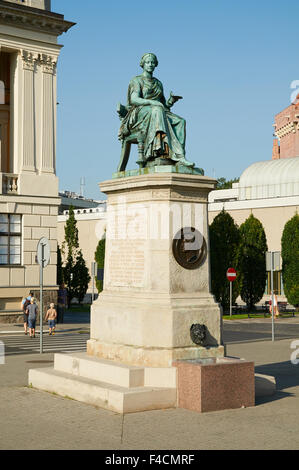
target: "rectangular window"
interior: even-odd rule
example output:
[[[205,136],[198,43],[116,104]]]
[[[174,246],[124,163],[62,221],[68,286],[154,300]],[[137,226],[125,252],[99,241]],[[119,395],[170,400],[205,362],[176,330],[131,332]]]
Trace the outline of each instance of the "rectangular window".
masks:
[[[0,265],[21,265],[21,240],[22,236],[21,231],[21,215],[0,214]]]

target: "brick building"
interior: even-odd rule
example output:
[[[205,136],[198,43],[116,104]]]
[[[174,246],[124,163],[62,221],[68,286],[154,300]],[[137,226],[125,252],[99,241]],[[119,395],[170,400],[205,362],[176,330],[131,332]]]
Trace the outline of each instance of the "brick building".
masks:
[[[274,125],[274,135],[278,138],[274,140],[272,159],[279,159],[290,158],[299,156],[299,103],[298,99],[294,103],[289,106],[275,116]]]

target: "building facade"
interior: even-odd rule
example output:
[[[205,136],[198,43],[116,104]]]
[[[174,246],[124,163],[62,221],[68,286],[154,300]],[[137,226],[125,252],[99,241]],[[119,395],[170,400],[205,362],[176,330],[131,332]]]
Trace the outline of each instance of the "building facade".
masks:
[[[39,266],[36,262],[36,252],[38,241],[43,237],[47,237],[51,245],[51,257],[49,265],[44,269],[44,279],[45,291],[49,293],[50,298],[55,300],[57,293],[56,268],[57,258],[57,222],[58,208],[61,202],[58,193],[58,179],[56,175],[56,67],[61,47],[57,40],[58,36],[75,24],[65,21],[63,15],[51,12],[50,0],[0,0],[0,189],[0,317],[19,312],[21,299],[31,290],[38,292],[39,284]]]

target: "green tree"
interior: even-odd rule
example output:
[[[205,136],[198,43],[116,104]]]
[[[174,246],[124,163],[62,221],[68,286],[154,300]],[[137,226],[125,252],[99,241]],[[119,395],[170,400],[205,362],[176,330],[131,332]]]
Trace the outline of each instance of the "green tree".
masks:
[[[285,225],[282,236],[281,243],[282,270],[282,274],[285,294],[290,304],[295,306],[298,311],[299,305],[299,215],[295,214]]]
[[[73,272],[74,297],[78,299],[80,305],[83,300],[87,291],[89,282],[90,282],[91,278],[89,274],[89,271],[87,267],[81,250],[78,250]]]
[[[230,214],[223,210],[215,218],[209,229],[210,237],[211,269],[211,283],[212,291],[216,299],[222,306],[224,310],[228,309],[230,302],[230,287],[226,275],[228,267],[236,267],[236,255],[239,243],[239,230]],[[239,293],[238,279],[233,282],[232,299],[233,303],[234,303]]]
[[[75,218],[73,206],[70,206],[69,211],[69,216],[67,220],[64,228],[65,234],[65,239],[62,245],[62,250],[64,254],[66,250],[67,247],[67,256],[71,255],[72,256],[76,251],[79,247],[79,237],[78,233],[77,222]]]
[[[76,218],[75,217],[72,205],[69,210],[69,216],[65,226],[65,239],[62,246],[63,247],[62,252],[66,258],[64,267],[63,268],[63,278],[68,290],[68,305],[70,305],[72,299],[77,298],[80,304],[86,293],[90,279],[89,273],[87,268],[81,251],[79,248],[79,237]]]
[[[265,290],[267,273],[266,272],[266,261],[267,243],[264,229],[260,221],[251,214],[240,227],[240,243],[237,258],[237,270],[239,274],[240,294],[242,299],[247,305],[248,311],[254,309],[257,302],[263,297]]]
[[[104,238],[99,241],[95,254],[95,262],[96,260],[98,270],[104,270],[105,252],[106,239]],[[103,282],[100,278],[99,280],[96,276],[96,286],[99,293],[103,290]]]
[[[69,254],[66,261],[65,265],[63,268],[63,276],[65,284],[67,288],[68,294],[68,307],[69,307],[73,298],[75,298],[76,294],[76,286],[74,278],[75,264],[73,257]]]
[[[216,190],[217,189],[231,189],[233,184],[239,182],[239,178],[235,178],[230,180],[226,180],[226,178],[222,177],[217,180]]]

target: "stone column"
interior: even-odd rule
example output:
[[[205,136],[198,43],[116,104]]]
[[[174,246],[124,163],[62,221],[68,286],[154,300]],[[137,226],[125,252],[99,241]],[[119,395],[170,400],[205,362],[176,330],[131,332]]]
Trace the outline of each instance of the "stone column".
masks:
[[[55,173],[55,112],[56,98],[54,88],[54,75],[56,70],[57,58],[43,54],[41,55],[42,74],[42,150],[41,173]]]
[[[38,59],[38,54],[22,50],[23,72],[23,153],[22,170],[36,172],[36,150],[35,127],[35,95],[34,78],[35,66]]]

